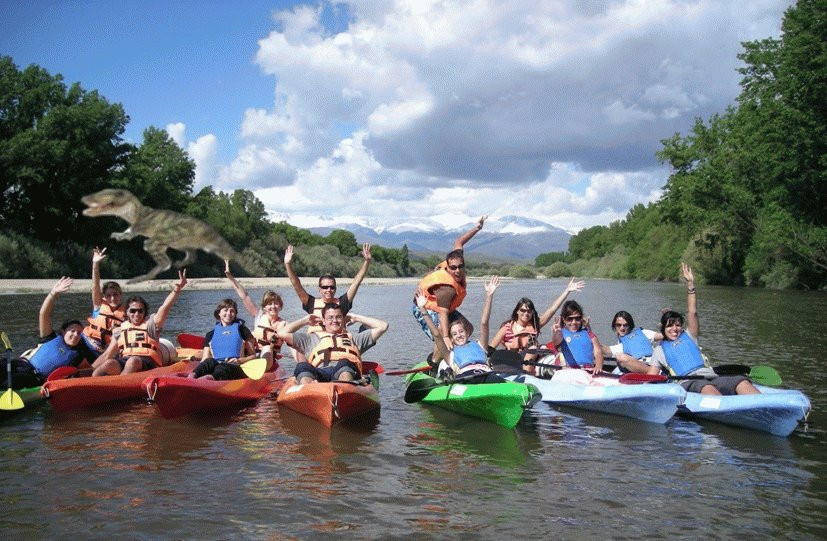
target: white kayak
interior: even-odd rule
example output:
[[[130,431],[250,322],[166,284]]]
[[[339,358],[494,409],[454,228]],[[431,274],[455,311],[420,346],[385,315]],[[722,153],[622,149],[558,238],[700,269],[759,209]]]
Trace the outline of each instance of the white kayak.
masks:
[[[789,436],[800,422],[805,422],[811,408],[810,400],[801,391],[755,385],[762,394],[717,396],[697,393],[688,393],[685,402],[679,409],[680,415],[695,419],[703,419],[765,432],[780,436]]]
[[[512,376],[508,378],[536,386],[542,394],[542,401],[557,405],[617,415],[655,423],[664,423],[674,416],[679,407],[685,400],[687,393],[680,385],[672,383],[637,385],[620,384],[616,377],[593,377],[585,371],[576,369],[562,369],[557,371],[551,379],[543,379],[528,375]]]

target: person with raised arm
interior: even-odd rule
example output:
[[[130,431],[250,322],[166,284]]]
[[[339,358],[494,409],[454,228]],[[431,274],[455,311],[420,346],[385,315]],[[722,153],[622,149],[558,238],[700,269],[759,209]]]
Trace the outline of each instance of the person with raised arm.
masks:
[[[678,381],[687,391],[713,395],[757,394],[761,393],[746,376],[717,376],[701,353],[697,340],[700,334],[697,306],[697,293],[692,268],[682,261],[681,268],[683,277],[687,285],[687,298],[688,310],[685,329],[683,314],[670,310],[664,312],[661,317],[661,333],[664,339],[654,350],[652,356],[652,365],[649,369],[648,374],[657,375],[663,370],[672,376],[703,376],[704,379],[687,379]]]
[[[111,341],[113,330],[122,324],[126,319],[126,309],[122,302],[122,288],[116,281],[108,281],[101,286],[100,279],[100,264],[106,257],[106,248],[94,247],[92,258],[92,313],[88,320],[88,325],[82,330],[98,354],[104,351]]]
[[[254,319],[252,333],[256,342],[256,350],[262,358],[266,358],[268,367],[274,366],[281,357],[280,352],[283,341],[278,337],[277,330],[287,323],[279,316],[283,306],[283,299],[278,293],[272,290],[267,290],[262,297],[261,308],[257,307],[242,284],[235,278],[230,269],[229,260],[225,260],[225,275],[230,281],[235,291],[247,311]]]
[[[441,340],[436,340],[435,345],[440,349],[444,359],[437,368],[437,374],[441,379],[449,381],[461,377],[486,375],[482,378],[473,378],[478,383],[499,383],[505,381],[502,377],[493,372],[488,360],[489,324],[491,306],[494,293],[499,285],[499,277],[495,275],[484,285],[486,294],[480,321],[480,335],[478,341],[472,341],[473,326],[465,317],[457,318],[450,323],[448,330],[452,345],[446,347]],[[438,331],[432,318],[427,310],[422,310],[423,317],[428,328],[436,335]],[[417,292],[415,302],[423,309],[428,299],[421,292]]]
[[[318,278],[319,298],[314,297],[307,292],[302,285],[292,266],[292,261],[294,250],[293,245],[288,245],[285,251],[284,262],[289,279],[302,304],[302,308],[309,314],[314,314],[318,317],[315,321],[321,321],[321,311],[324,306],[331,303],[339,305],[345,315],[350,311],[359,287],[367,273],[372,259],[370,243],[364,243],[362,249],[363,263],[346,292],[337,298],[335,295],[337,286],[335,276],[327,274]],[[313,322],[309,331],[317,331],[323,328],[319,325]]]
[[[147,301],[139,296],[133,296],[126,300],[128,320],[117,329],[110,344],[95,362],[93,376],[101,376],[134,373],[162,366],[164,361],[161,349],[160,336],[169,311],[183,288],[187,285],[186,269],[178,272],[179,279],[156,313],[148,314],[149,308]]]
[[[12,360],[12,386],[15,390],[42,385],[51,373],[58,368],[68,366],[84,368],[96,360],[97,355],[83,333],[83,324],[78,320],[70,320],[63,323],[58,333],[52,327],[52,314],[57,297],[71,288],[73,281],[70,277],[61,277],[53,286],[42,302],[38,320],[40,340],[36,348],[28,351],[18,358]],[[0,390],[5,390],[7,386],[7,378],[1,378]]]
[[[351,313],[345,315],[340,304],[330,303],[322,307],[321,331],[297,330],[306,325],[319,325],[318,318],[315,314],[309,314],[280,328],[277,332],[288,345],[305,355],[307,361],[297,362],[294,373],[297,382],[302,384],[315,382],[350,381],[358,379],[363,375],[361,354],[374,345],[377,340],[388,330],[388,323],[378,319]],[[354,334],[347,332],[346,325],[357,322],[365,329]]]
[[[539,349],[539,342],[538,337],[541,330],[550,320],[566,299],[570,293],[582,290],[585,285],[584,281],[571,278],[567,286],[563,291],[542,314],[538,315],[532,300],[524,297],[519,300],[513,310],[510,319],[504,322],[489,343],[490,348],[496,348],[501,345],[508,352],[512,352],[511,356],[516,356],[527,361],[535,361],[538,355],[529,351]],[[510,366],[512,359],[507,359],[507,354],[500,354],[496,357],[502,360],[502,364]],[[535,375],[535,369],[533,365],[522,365],[522,370]]]
[[[602,347],[596,335],[592,332],[584,315],[582,307],[576,301],[568,300],[562,306],[560,319],[555,321],[552,325],[553,334],[551,343],[562,355],[568,367],[590,369],[595,376],[602,371],[603,363]]]
[[[414,299],[412,310],[413,315],[431,341],[441,340],[446,348],[438,348],[436,342],[429,362],[433,365],[437,364],[442,357],[442,351],[450,349],[452,342],[448,330],[452,320],[464,317],[458,310],[466,295],[466,276],[463,246],[482,229],[487,216],[483,214],[474,227],[460,235],[455,241],[451,250],[437,267],[419,282],[416,293],[424,295],[426,302],[421,308]],[[434,334],[427,324],[424,315],[426,311],[439,332]]]

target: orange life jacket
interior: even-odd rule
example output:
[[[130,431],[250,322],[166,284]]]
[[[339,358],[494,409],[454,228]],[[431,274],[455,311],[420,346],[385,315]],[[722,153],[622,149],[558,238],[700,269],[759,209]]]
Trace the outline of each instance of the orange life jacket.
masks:
[[[531,345],[536,345],[537,341],[538,331],[532,327],[525,328],[515,333],[513,327],[515,321],[509,321],[504,326],[506,330],[503,340],[503,345],[506,350],[522,350]]]
[[[256,338],[258,350],[271,344],[271,340],[275,335],[276,339],[273,347],[275,352],[279,351],[282,345],[283,341],[282,339],[277,337],[275,328],[270,326],[262,325],[257,324],[252,332],[253,336]],[[263,319],[267,321],[270,321],[269,316],[265,315]],[[284,320],[278,318],[275,323],[277,323]],[[271,321],[269,325],[275,325]]]
[[[312,313],[322,319],[322,309],[328,302],[320,298],[314,298],[314,305]],[[325,331],[321,325],[308,325],[307,330],[308,333],[316,333]],[[339,305],[339,298],[335,298],[328,303]]]
[[[361,374],[362,369],[361,358],[361,353],[353,341],[353,336],[349,333],[342,333],[336,334],[324,332],[313,333],[320,338],[319,342],[307,356],[307,361],[315,367],[321,364],[343,360],[347,360],[353,362],[358,368]]]
[[[128,322],[121,325],[121,332],[118,338],[118,346],[121,356],[125,357],[134,356],[143,356],[150,357],[158,367],[163,365],[159,342],[150,336],[147,330],[148,321],[139,326],[135,326]]]
[[[83,329],[83,333],[88,337],[99,342],[105,347],[111,341],[112,335],[112,329],[122,324],[126,319],[126,315],[124,307],[120,305],[114,312],[108,304],[104,303],[99,308],[97,316],[88,318],[88,325]]]
[[[426,309],[435,311],[438,307],[436,296],[431,291],[437,287],[446,285],[452,287],[456,292],[448,311],[454,311],[460,306],[466,295],[466,288],[465,283],[458,282],[445,270],[446,262],[443,262],[433,271],[424,277],[419,283],[418,290],[426,296],[427,300],[425,306]]]

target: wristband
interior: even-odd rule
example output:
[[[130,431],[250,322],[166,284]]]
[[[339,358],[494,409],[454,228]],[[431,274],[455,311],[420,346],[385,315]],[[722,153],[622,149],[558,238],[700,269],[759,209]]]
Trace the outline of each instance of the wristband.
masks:
[[[687,289],[688,294],[695,294],[696,292],[696,288],[694,287],[692,287]]]

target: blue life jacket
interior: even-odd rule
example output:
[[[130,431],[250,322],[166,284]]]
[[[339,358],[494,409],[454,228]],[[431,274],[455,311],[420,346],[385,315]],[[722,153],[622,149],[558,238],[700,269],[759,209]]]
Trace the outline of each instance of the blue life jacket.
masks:
[[[594,347],[587,328],[583,328],[576,332],[572,332],[565,328],[561,330],[563,337],[560,349],[568,365],[575,368],[584,367],[589,367],[594,365]]]
[[[60,367],[72,365],[80,354],[77,350],[72,348],[66,344],[61,334],[59,334],[52,339],[39,345],[29,359],[29,362],[42,377],[46,378],[51,372]],[[88,345],[85,336],[81,335],[81,340]]]
[[[229,326],[223,326],[219,321],[215,325],[212,338],[209,344],[214,358],[219,361],[223,361],[232,358],[238,358],[241,354],[243,350],[243,339],[239,328],[245,323],[241,320],[237,320]]]
[[[486,353],[477,341],[473,341],[459,346],[454,346],[452,351],[453,357],[453,362],[461,369],[472,364],[485,364],[487,359]]]
[[[697,369],[705,366],[704,360],[700,351],[697,345],[690,335],[684,330],[676,340],[664,340],[661,345],[671,375],[678,376],[686,375]]]
[[[623,347],[623,352],[637,359],[652,356],[653,350],[650,340],[644,334],[642,328],[638,327],[626,335],[618,339]]]

